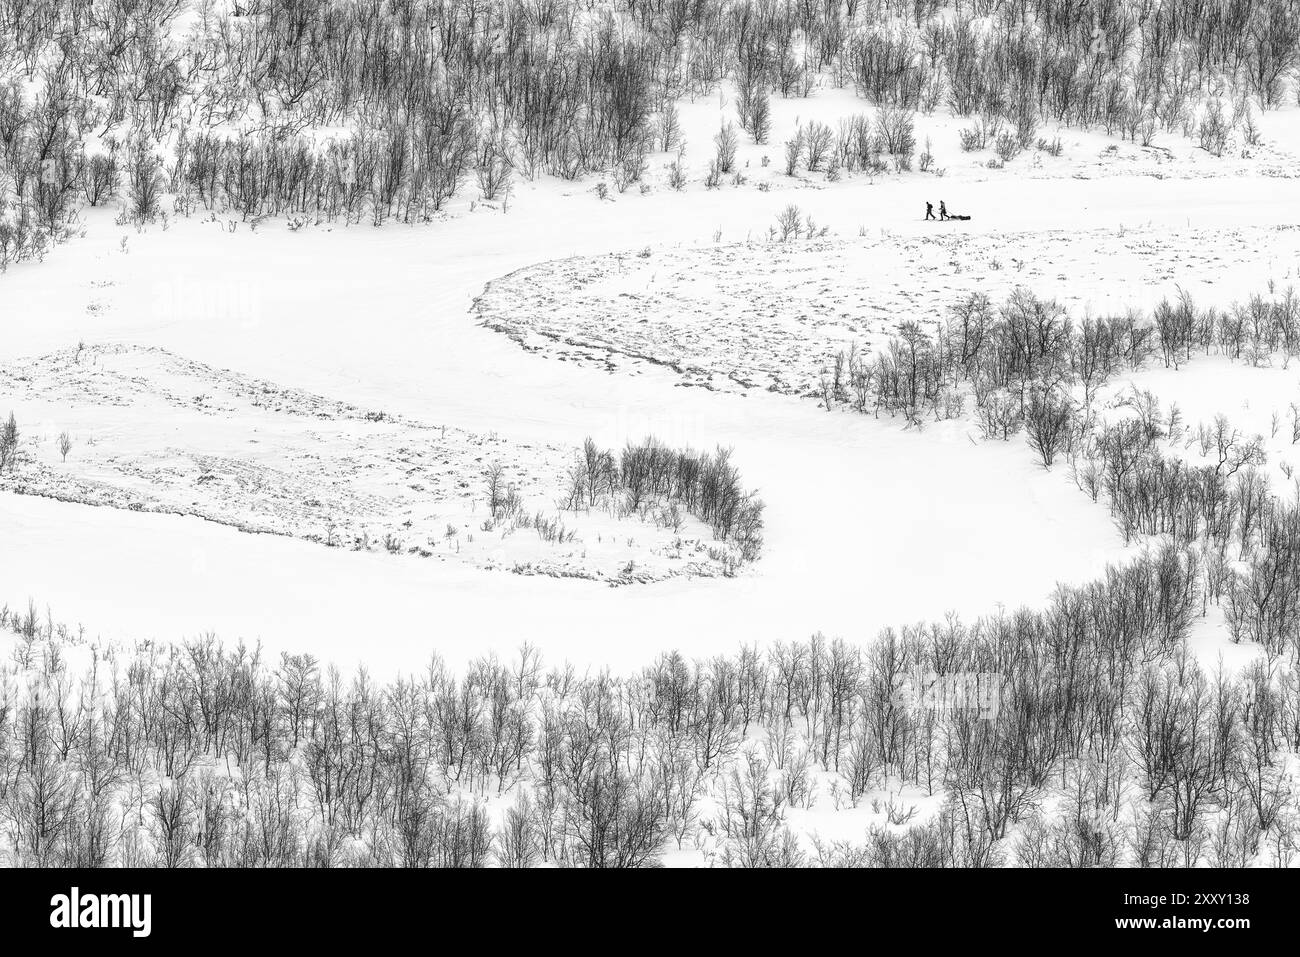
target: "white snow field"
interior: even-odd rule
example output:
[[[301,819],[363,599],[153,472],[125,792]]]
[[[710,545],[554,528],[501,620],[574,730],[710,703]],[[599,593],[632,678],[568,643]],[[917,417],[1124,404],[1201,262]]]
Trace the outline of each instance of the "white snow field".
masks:
[[[1061,157],[1028,152],[997,171],[958,149],[953,119],[918,117],[917,140],[930,138],[942,173],[785,177],[773,146],[740,146],[745,182],[708,190],[700,181],[720,117],[735,109],[715,96],[682,106],[692,179],[680,193],[666,185],[667,154],[653,157],[648,192],[597,192],[594,181],[520,180],[507,205],[460,200],[435,224],[346,227],[196,218],[126,229],[108,211],[87,211],[81,236],[0,276],[2,413],[19,408],[26,441],[52,483],[113,479],[100,507],[0,491],[0,601],[40,607],[103,638],[173,640],[209,632],[387,674],[420,668],[434,652],[454,663],[533,642],[548,661],[627,668],[675,645],[691,656],[821,632],[863,643],[888,625],[1043,602],[1057,582],[1082,582],[1128,552],[1104,509],[1079,491],[1062,465],[1044,471],[1020,440],[984,443],[970,420],[904,430],[901,421],[827,412],[803,394],[818,362],[855,336],[878,339],[904,319],[934,320],[957,294],[981,288],[996,296],[1020,283],[1064,302],[1074,316],[1142,306],[1186,287],[1202,303],[1221,303],[1297,280],[1300,116],[1292,107],[1263,116],[1264,145],[1213,159],[1183,140],[1148,151],[1095,134],[1063,129]],[[613,449],[651,434],[674,446],[731,446],[745,483],[766,501],[764,553],[732,577],[679,576],[623,588],[371,549],[328,548],[316,540],[238,531],[228,510],[197,489],[201,461],[270,438],[258,454],[297,480],[284,505],[293,515],[325,472],[309,458],[354,456],[346,428],[305,443],[261,407],[207,415],[191,401],[209,387],[169,377],[186,411],[158,399],[153,385],[136,398],[95,396],[66,373],[79,344],[137,384],[158,374],[131,361],[216,371],[272,388],[537,453],[548,481],[586,435]],[[1253,388],[1264,406],[1298,398],[1300,371],[1196,360],[1175,373],[1144,372],[1133,378],[1200,418],[1235,413]],[[846,91],[823,91],[806,100],[774,101],[773,144],[810,116],[829,121],[866,107]],[[791,202],[826,236],[777,244],[767,233]],[[973,216],[969,222],[922,222],[926,199]],[[401,508],[443,525],[442,511],[407,488]],[[489,306],[498,325],[545,339],[541,352],[481,324]],[[375,494],[343,470],[325,483],[340,497]],[[605,356],[636,352],[656,362],[590,361],[592,344]],[[658,363],[686,353],[698,368],[684,375]],[[75,441],[65,464],[55,450],[62,430]],[[794,298],[807,304],[808,324],[789,314]],[[475,514],[472,489],[456,520]]]

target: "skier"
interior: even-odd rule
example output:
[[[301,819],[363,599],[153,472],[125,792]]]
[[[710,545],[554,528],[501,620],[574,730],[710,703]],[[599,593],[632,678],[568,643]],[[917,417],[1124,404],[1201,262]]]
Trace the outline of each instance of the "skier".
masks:
[[[926,202],[926,211],[925,220],[935,220],[933,209],[933,204],[929,202]]]
[[[944,201],[940,201],[940,220],[947,221],[949,218],[946,208],[946,205]]]

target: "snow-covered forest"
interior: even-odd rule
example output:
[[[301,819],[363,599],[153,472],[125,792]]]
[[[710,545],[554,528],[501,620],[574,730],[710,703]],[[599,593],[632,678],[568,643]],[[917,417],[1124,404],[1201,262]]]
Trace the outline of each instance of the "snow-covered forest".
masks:
[[[45,867],[1285,867],[1300,862],[1300,78],[1300,2],[1269,0],[0,0],[0,864]]]

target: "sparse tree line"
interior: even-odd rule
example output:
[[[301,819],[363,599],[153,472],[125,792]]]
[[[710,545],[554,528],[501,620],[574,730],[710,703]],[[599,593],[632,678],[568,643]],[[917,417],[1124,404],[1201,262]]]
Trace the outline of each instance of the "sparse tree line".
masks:
[[[822,374],[819,391],[827,409],[843,405],[862,412],[898,414],[911,423],[961,415],[968,397],[974,398],[976,422],[985,437],[1007,440],[1023,430],[1031,449],[1046,468],[1063,457],[1077,485],[1095,501],[1105,501],[1126,542],[1160,537],[1195,554],[1205,602],[1221,603],[1233,639],[1255,642],[1277,656],[1300,637],[1300,501],[1275,495],[1261,467],[1266,463],[1262,436],[1244,434],[1221,415],[1194,428],[1185,423],[1176,405],[1164,411],[1153,394],[1135,389],[1114,399],[1111,416],[1097,408],[1097,392],[1119,372],[1137,370],[1154,361],[1175,369],[1197,354],[1215,353],[1254,364],[1293,361],[1300,341],[1300,302],[1291,290],[1250,299],[1226,309],[1198,308],[1187,294],[1159,303],[1149,317],[1132,310],[1121,316],[1087,318],[1076,326],[1058,305],[1019,288],[998,308],[978,293],[954,305],[948,322],[932,337],[912,322],[871,358],[857,348],[840,352]],[[1292,405],[1287,422],[1275,414],[1273,432],[1300,444],[1300,406]]]
[[[1221,154],[1235,125],[1248,142],[1257,137],[1249,97],[1266,108],[1277,105],[1300,59],[1295,0],[1179,0],[1063,5],[1051,0],[904,3],[900,0],[797,3],[774,0],[617,0],[591,8],[571,0],[335,2],[331,0],[255,0],[220,9],[206,0],[0,0],[0,264],[37,257],[74,228],[77,209],[121,200],[125,219],[142,221],[174,211],[370,222],[427,220],[472,181],[486,200],[505,199],[513,176],[608,174],[619,191],[643,180],[652,151],[675,152],[683,145],[674,102],[734,84],[736,120],[756,142],[766,142],[771,128],[770,96],[806,97],[820,79],[855,88],[876,111],[844,120],[837,132],[820,123],[804,124],[786,145],[786,171],[909,169],[914,149],[913,114],[946,106],[975,124],[962,137],[969,149],[993,142],[1004,159],[1031,144],[1042,122],[1097,127],[1149,144],[1159,130],[1197,138],[1208,151]],[[724,123],[708,182],[732,173],[737,135]],[[680,189],[687,179],[679,154],[669,181]]]
[[[12,864],[103,866],[655,866],[669,850],[694,848],[720,866],[1162,866],[1290,864],[1300,845],[1300,811],[1293,783],[1300,719],[1297,641],[1239,673],[1205,672],[1187,650],[1186,635],[1204,610],[1194,551],[1167,544],[1087,585],[1059,588],[1046,608],[888,629],[866,647],[821,637],[693,661],[674,651],[629,675],[546,667],[527,645],[509,662],[484,657],[457,674],[436,658],[419,674],[379,684],[362,671],[349,678],[303,654],[267,662],[257,650],[225,647],[211,636],[179,645],[97,649],[29,609],[0,615],[14,647],[0,683],[0,844]],[[991,711],[917,704],[917,675],[997,675]],[[789,810],[864,805],[879,815],[859,840],[824,842],[792,831]],[[940,810],[918,820],[917,800],[940,794]]]
[[[974,293],[950,307],[948,318],[931,332],[915,321],[901,321],[898,332],[873,354],[855,344],[838,352],[820,370],[815,393],[827,410],[846,406],[862,413],[900,415],[911,425],[962,415],[967,398],[973,398],[980,427],[986,437],[1007,438],[1024,428],[1048,467],[1060,452],[1076,449],[1079,440],[1097,424],[1091,417],[1097,392],[1121,371],[1137,371],[1156,359],[1175,369],[1197,354],[1218,354],[1255,365],[1288,364],[1300,353],[1300,300],[1293,290],[1254,296],[1227,309],[1197,307],[1188,293],[1159,302],[1149,317],[1133,309],[1122,315],[1087,317],[1076,324],[1060,305],[1019,287],[997,306],[983,293]]]
[[[569,472],[564,507],[574,510],[591,508],[610,501],[628,514],[646,514],[652,510],[665,515],[669,523],[680,527],[679,508],[709,525],[716,539],[736,544],[743,562],[757,559],[762,547],[764,504],[755,491],[745,489],[729,449],[719,448],[712,453],[672,449],[652,436],[638,444],[628,443],[619,454],[601,448],[589,437]]]

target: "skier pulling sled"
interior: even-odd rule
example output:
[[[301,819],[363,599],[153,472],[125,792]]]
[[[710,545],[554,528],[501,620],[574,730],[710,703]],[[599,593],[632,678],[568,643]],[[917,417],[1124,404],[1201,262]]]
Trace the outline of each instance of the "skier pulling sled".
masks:
[[[939,205],[939,214],[938,221],[969,221],[971,216],[963,214],[950,214],[947,210],[945,201],[941,201]],[[926,213],[924,219],[927,221],[935,220],[933,206],[930,202],[926,202]]]

